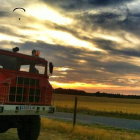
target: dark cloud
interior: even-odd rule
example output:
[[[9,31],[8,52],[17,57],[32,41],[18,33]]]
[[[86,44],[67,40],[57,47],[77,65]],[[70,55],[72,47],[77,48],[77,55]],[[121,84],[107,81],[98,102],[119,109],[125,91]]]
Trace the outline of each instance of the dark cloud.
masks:
[[[100,48],[105,50],[111,55],[119,55],[117,56],[121,55],[120,56],[122,55],[127,56],[131,56],[140,57],[140,51],[137,49],[138,50],[130,48],[129,47],[127,48],[123,48],[123,45],[121,49],[119,48],[118,50],[118,46],[119,46],[121,45],[117,43],[109,40],[99,39],[94,39],[94,41],[99,47]]]
[[[84,13],[80,15],[76,15],[76,17],[79,21],[83,21],[83,26],[90,25],[90,27],[95,28],[93,29],[98,28],[96,29],[102,28],[102,30],[113,31],[123,30],[137,35],[140,35],[140,31],[139,33],[140,28],[140,24],[136,24],[139,23],[140,23],[140,13],[136,13],[135,15],[134,13],[122,14],[118,13],[120,12],[116,13],[106,12],[95,14],[91,14],[87,12],[85,13]]]
[[[85,14],[79,16],[78,14],[77,18],[81,20],[84,19],[84,21],[88,23],[88,24],[93,23],[95,23],[99,25],[101,24],[102,25],[107,24],[111,24],[113,21],[113,23],[117,21],[121,18],[121,15],[116,14],[107,12],[95,14],[90,14],[87,12],[83,13]]]
[[[94,5],[104,6],[109,5],[113,5],[122,4],[128,2],[132,2],[132,0],[87,0],[87,3]]]
[[[87,9],[90,8],[102,7],[107,6],[115,6],[115,7],[119,5],[121,5],[125,3],[125,4],[129,2],[131,2],[134,0],[73,0],[69,1],[63,0],[59,0],[55,1],[51,0],[45,1],[47,0],[41,0],[44,1],[46,3],[51,5],[60,7],[66,10],[76,10],[80,9],[79,10],[83,8]]]
[[[140,67],[129,63],[130,62],[118,62],[114,61],[112,62],[107,62],[103,64],[103,65],[106,70],[106,71],[119,74],[120,75],[127,75],[133,73],[134,74],[138,74],[140,70]]]
[[[8,15],[8,13],[3,11],[0,11],[0,17],[7,17]]]
[[[24,38],[25,36],[26,35],[19,34],[16,32],[14,28],[10,28],[4,25],[0,26],[0,32],[4,35],[6,35],[11,36]],[[30,29],[32,29],[31,27]],[[22,27],[21,26],[21,28],[22,28]],[[24,27],[24,29],[25,29],[25,28]],[[28,29],[29,29],[29,28],[28,27]]]
[[[140,47],[136,49],[131,48],[127,47],[129,48],[123,48],[123,46],[118,49],[118,45],[119,46],[121,45],[112,41],[100,39],[94,39],[94,41],[99,47],[100,48],[106,50],[110,55],[114,55],[121,56],[123,55],[123,57],[129,57],[133,56],[136,57],[140,57]]]
[[[77,59],[78,61],[78,55],[82,54],[85,52],[82,50],[69,47],[65,47],[60,45],[53,45],[42,42],[39,42],[39,41],[35,43],[31,42],[27,42],[23,44],[19,44],[19,46],[21,50],[21,51],[28,50],[30,51],[34,49],[38,49],[40,50],[42,55],[47,59],[50,61],[54,61],[55,65],[55,66],[59,67],[66,66],[71,66],[69,67],[73,66],[73,67],[77,65],[73,62]]]

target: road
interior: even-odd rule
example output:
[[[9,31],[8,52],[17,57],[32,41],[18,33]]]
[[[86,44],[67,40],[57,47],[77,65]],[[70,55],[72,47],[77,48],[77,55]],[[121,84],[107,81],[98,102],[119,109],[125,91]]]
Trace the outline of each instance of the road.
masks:
[[[77,122],[83,123],[86,124],[98,124],[114,127],[119,128],[123,128],[133,130],[140,130],[140,121],[136,120],[125,119],[115,118],[107,117],[95,116],[85,115],[77,114]],[[51,118],[63,120],[72,121],[73,119],[73,114],[71,113],[64,113],[60,112],[56,112],[53,114],[48,114],[47,116],[43,116],[41,117]]]

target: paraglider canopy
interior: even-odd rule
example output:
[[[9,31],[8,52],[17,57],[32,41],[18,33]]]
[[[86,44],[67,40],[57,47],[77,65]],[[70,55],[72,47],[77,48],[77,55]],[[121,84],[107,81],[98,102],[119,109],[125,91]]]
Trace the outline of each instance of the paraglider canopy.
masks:
[[[15,9],[14,7],[13,12],[20,9],[24,11],[25,12],[27,11],[23,8],[19,7],[16,8]],[[20,21],[20,18],[19,19]]]
[[[21,9],[25,11],[23,12],[27,11],[23,8],[17,7],[19,8],[15,8],[13,11],[13,12],[18,9]]]

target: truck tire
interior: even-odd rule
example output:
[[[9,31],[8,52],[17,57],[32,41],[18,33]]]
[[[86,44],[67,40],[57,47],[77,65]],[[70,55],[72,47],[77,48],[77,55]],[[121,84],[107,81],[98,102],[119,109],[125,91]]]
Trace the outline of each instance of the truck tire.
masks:
[[[0,133],[3,133],[7,131],[8,129],[9,131],[10,126],[9,128],[8,124],[2,124],[4,123],[0,124]]]
[[[20,121],[19,122],[20,127],[18,129],[17,127],[18,136],[20,140],[37,140],[40,132],[40,124],[41,126],[40,120],[40,116],[38,115],[34,115],[36,116],[27,116],[21,117]]]
[[[2,115],[1,117],[0,115],[0,133],[4,133],[5,132],[11,128],[11,121],[9,116],[7,117],[6,115]]]

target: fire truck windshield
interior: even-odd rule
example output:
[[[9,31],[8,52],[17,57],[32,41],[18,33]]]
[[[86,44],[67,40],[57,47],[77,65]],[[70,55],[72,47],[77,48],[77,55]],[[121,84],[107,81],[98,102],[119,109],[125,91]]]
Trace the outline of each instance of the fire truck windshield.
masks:
[[[32,73],[41,74],[45,74],[45,68],[46,64],[39,61],[34,61],[22,58],[19,58],[7,55],[0,54],[0,69],[5,69],[9,70],[20,71]]]
[[[45,74],[45,63],[43,63],[35,61],[24,59],[20,59],[20,71],[23,71],[32,73],[41,74]]]
[[[15,57],[4,55],[0,54],[0,68],[11,70],[18,70],[18,59]]]

